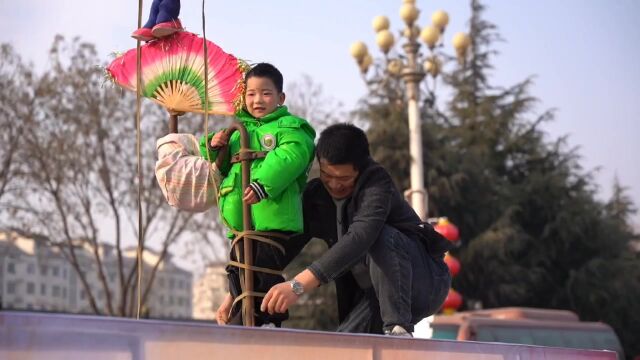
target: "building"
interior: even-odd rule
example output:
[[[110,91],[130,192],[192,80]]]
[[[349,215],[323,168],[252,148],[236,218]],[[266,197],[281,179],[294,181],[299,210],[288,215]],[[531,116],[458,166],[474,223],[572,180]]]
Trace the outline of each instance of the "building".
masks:
[[[190,319],[192,315],[192,281],[193,277],[192,273],[180,268],[171,260],[171,256],[167,254],[164,261],[160,262],[157,269],[147,305],[151,318],[171,318]],[[148,249],[144,253],[142,258],[144,265],[143,279],[149,279],[151,276],[151,270],[158,262],[160,255]],[[123,256],[131,261],[135,261],[136,257],[137,247],[124,250]]]
[[[207,266],[204,272],[195,282],[193,288],[193,318],[204,320],[215,320],[215,313],[228,291],[228,283],[225,268],[225,264],[212,264]]]
[[[121,294],[116,247],[106,244],[100,244],[96,252],[88,242],[78,241],[78,245],[74,247],[78,267],[82,272],[86,281],[86,287],[71,262],[67,260],[59,247],[52,246],[44,236],[22,234],[15,231],[0,231],[0,308],[78,313],[94,313],[89,300],[91,294],[100,313],[107,314],[107,297],[111,298],[113,307],[116,307]],[[149,316],[155,318],[191,318],[191,302],[192,274],[176,266],[169,255],[158,265],[145,309]],[[159,255],[147,249],[143,255],[143,284],[147,284],[153,269],[159,259]],[[133,268],[136,261],[136,248],[123,250],[123,266],[125,277]],[[98,271],[94,255],[97,251],[100,255],[103,272]],[[136,298],[132,287],[129,293],[129,303]],[[135,276],[131,283],[135,284]]]
[[[0,307],[4,309],[9,308],[32,310],[38,309],[51,311],[76,310],[75,304],[70,301],[72,284],[70,266],[61,256],[58,249],[40,246],[45,240],[38,238],[26,238],[14,232],[0,232]]]

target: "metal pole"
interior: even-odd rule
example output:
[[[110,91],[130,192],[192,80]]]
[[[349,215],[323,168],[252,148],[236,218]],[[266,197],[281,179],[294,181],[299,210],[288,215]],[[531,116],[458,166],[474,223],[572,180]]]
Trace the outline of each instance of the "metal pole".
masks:
[[[178,115],[176,114],[170,114],[169,121],[169,132],[172,133],[178,133]]]
[[[409,139],[411,162],[410,173],[411,187],[407,192],[411,205],[418,215],[423,221],[427,219],[428,213],[428,197],[427,192],[424,186],[424,175],[422,149],[422,135],[420,114],[419,107],[419,100],[420,96],[419,83],[425,77],[425,73],[417,63],[417,57],[420,44],[414,38],[409,38],[409,41],[403,47],[408,57],[408,62],[402,72],[402,76],[406,84],[407,89],[408,107]]]
[[[241,156],[250,151],[248,133],[245,127],[240,123],[234,121],[227,131],[229,138],[235,130],[240,132],[241,175],[241,182],[243,191],[249,186],[250,180],[250,175],[251,159]],[[254,295],[248,295],[242,299],[243,317],[243,322],[245,326],[255,326]],[[253,266],[253,253],[252,240],[245,236],[242,241],[243,245],[243,259],[238,259],[238,262],[244,263],[249,267]],[[242,213],[243,211],[243,231],[252,230],[252,221],[250,207],[251,206],[243,201]],[[243,292],[252,293],[254,289],[254,281],[253,271],[249,269],[244,269],[244,287]],[[220,153],[217,161],[222,161],[221,157]]]

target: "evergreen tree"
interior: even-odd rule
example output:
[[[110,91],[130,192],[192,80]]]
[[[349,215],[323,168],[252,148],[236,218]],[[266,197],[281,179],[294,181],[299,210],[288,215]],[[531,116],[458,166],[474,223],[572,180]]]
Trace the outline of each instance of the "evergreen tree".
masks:
[[[582,320],[597,320],[611,324],[621,339],[628,355],[640,353],[637,336],[640,319],[619,314],[639,314],[640,268],[636,254],[631,254],[629,244],[634,235],[625,221],[635,209],[620,185],[606,206],[595,199],[596,186],[590,173],[581,168],[579,154],[567,145],[567,138],[548,139],[541,127],[554,118],[553,109],[536,114],[537,99],[530,94],[532,78],[504,89],[490,84],[491,58],[498,53],[491,47],[501,39],[495,26],[483,18],[484,7],[478,0],[472,0],[470,26],[471,48],[465,63],[443,78],[446,84],[454,90],[444,114],[434,107],[423,109],[423,127],[425,174],[429,194],[430,216],[447,216],[459,227],[463,242],[455,252],[460,258],[463,269],[453,285],[468,300],[479,300],[484,307],[515,306],[567,309],[577,312]],[[384,92],[371,90],[358,113],[368,121],[373,156],[400,179],[407,179],[409,161],[405,154],[407,133],[405,105],[391,95],[402,90],[402,83]],[[424,105],[437,104],[428,96]],[[384,82],[381,77],[374,77],[376,85]]]
[[[404,83],[397,77],[387,76],[386,65],[386,60],[375,61],[372,71],[373,75],[367,83],[370,92],[360,102],[358,108],[354,113],[354,120],[363,122],[368,129],[367,134],[371,149],[372,157],[385,166],[389,171],[398,189],[402,190],[409,188],[409,180],[410,156],[407,144],[409,139],[407,116],[407,105],[404,97],[405,89]]]
[[[439,209],[451,211],[454,222],[458,220],[468,241],[460,251],[464,271],[457,279],[456,288],[469,298],[480,299],[485,307],[508,306],[529,306],[575,310],[583,320],[600,320],[613,325],[630,355],[637,352],[629,335],[637,332],[635,322],[623,322],[613,308],[624,307],[637,313],[640,308],[629,301],[640,288],[639,276],[616,280],[605,275],[622,269],[631,274],[637,274],[640,268],[628,259],[629,244],[632,234],[622,221],[633,207],[621,193],[617,193],[617,216],[608,216],[605,207],[595,199],[595,188],[592,176],[581,168],[576,151],[567,147],[565,138],[548,142],[539,126],[553,119],[553,110],[531,119],[531,113],[537,100],[529,95],[530,79],[506,89],[492,88],[485,73],[490,67],[492,41],[500,38],[494,34],[495,27],[482,19],[483,7],[478,1],[472,1],[471,31],[472,47],[468,66],[459,69],[448,79],[457,93],[450,104],[451,122],[455,124],[451,130],[452,136],[461,150],[459,166],[472,182],[469,193],[462,191],[456,196],[462,200],[450,207],[451,199],[432,197],[435,202],[443,202]]]
[[[637,213],[637,209],[634,205],[632,199],[627,195],[628,188],[621,185],[617,176],[614,179],[613,190],[611,198],[607,203],[605,207],[606,215],[616,222],[630,233],[632,232],[632,227],[630,223],[630,217]]]

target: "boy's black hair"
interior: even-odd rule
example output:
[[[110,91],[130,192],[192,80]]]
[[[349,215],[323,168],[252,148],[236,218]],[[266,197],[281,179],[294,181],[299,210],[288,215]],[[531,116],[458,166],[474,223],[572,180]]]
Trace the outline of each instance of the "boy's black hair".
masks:
[[[281,93],[283,92],[283,76],[277,68],[271,64],[267,63],[258,63],[251,68],[245,75],[245,83],[249,78],[254,77],[261,77],[270,79],[274,84],[278,92]]]
[[[316,148],[316,152],[318,160],[323,159],[334,165],[352,164],[359,172],[362,169],[370,157],[369,144],[367,137],[363,130],[351,124],[341,123],[329,126],[321,132]]]

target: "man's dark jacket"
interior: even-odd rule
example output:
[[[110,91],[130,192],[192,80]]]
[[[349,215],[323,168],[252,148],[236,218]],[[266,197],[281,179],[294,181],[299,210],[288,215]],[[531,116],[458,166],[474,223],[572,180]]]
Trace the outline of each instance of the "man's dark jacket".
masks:
[[[339,243],[337,239],[336,205],[319,179],[313,179],[307,185],[303,194],[304,236],[295,242],[297,246],[303,246],[313,237],[323,239],[329,247],[328,251],[313,262],[308,268],[323,284],[335,279],[338,300],[339,320],[342,322],[357,300],[360,290],[349,270],[357,263],[363,261],[369,249],[376,240],[386,224],[398,229],[408,236],[424,243],[426,251],[434,258],[441,259],[450,246],[448,241],[439,234],[428,224],[421,225],[421,220],[396,188],[388,172],[372,159],[360,171],[352,195],[344,204],[343,219],[343,235]]]

